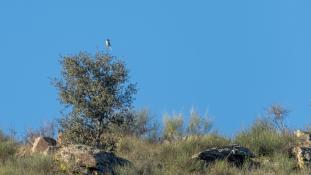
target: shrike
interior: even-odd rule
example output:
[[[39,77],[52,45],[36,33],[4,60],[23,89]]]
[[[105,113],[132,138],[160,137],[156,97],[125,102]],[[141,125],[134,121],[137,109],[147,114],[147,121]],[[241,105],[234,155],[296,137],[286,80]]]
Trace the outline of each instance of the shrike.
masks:
[[[106,49],[111,50],[111,46],[110,39],[106,39],[105,44]]]

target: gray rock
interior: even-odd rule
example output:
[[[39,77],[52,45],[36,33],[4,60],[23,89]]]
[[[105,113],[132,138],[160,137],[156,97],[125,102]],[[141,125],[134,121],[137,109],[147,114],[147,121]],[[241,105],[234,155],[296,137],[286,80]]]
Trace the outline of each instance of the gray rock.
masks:
[[[61,167],[66,169],[66,171],[71,171],[74,173],[91,174],[95,173],[100,174],[109,174],[114,175],[114,168],[126,165],[131,164],[129,161],[122,158],[116,156],[112,153],[106,152],[89,146],[83,145],[68,145],[58,149],[54,156],[55,160],[58,161]]]
[[[56,140],[52,139],[54,138],[46,137],[37,137],[34,142],[31,149],[31,153],[34,154],[32,153],[37,153],[48,154],[50,151],[52,147],[56,146]]]
[[[237,145],[231,145],[227,146],[208,149],[192,156],[193,160],[194,159],[204,160],[207,164],[208,165],[218,160],[225,160],[237,166],[240,166],[244,164],[245,160],[256,157],[255,156],[254,153],[253,153],[247,148]]]

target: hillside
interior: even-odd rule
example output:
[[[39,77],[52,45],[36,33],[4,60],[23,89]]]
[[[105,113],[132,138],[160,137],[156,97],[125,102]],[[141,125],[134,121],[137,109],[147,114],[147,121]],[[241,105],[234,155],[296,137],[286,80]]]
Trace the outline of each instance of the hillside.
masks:
[[[169,122],[167,121],[164,125],[163,131],[157,136],[150,134],[155,131],[147,129],[139,134],[136,132],[119,133],[117,143],[114,151],[108,151],[121,158],[127,160],[132,163],[121,166],[115,167],[113,171],[116,174],[124,174],[159,175],[169,175],[173,174],[188,175],[202,175],[206,174],[227,175],[253,174],[257,175],[272,174],[282,174],[286,175],[291,174],[306,175],[311,173],[311,169],[305,165],[301,167],[295,155],[289,154],[289,151],[296,146],[302,145],[302,140],[290,130],[284,132],[275,127],[269,120],[263,119],[257,119],[249,129],[237,133],[235,137],[230,139],[211,131],[204,133],[197,134],[186,132],[187,128],[184,132],[179,133],[177,126],[177,118],[172,117]],[[27,144],[18,142],[13,138],[0,133],[0,175],[19,175],[23,174],[36,175],[61,174],[75,174],[70,166],[60,164],[56,161],[54,153],[45,154],[41,153],[25,154],[20,157],[21,148],[27,148]],[[192,159],[194,155],[202,151],[212,148],[238,144],[247,148],[254,153],[255,157],[247,160],[240,166],[229,163],[227,159],[217,161],[209,163],[203,160]],[[140,126],[136,125],[136,129],[142,128],[150,126],[150,120],[145,120],[146,122],[139,122]],[[199,128],[200,124],[195,126],[190,124],[186,128],[192,127],[192,129]],[[69,145],[63,145],[59,143],[58,147],[66,147]]]

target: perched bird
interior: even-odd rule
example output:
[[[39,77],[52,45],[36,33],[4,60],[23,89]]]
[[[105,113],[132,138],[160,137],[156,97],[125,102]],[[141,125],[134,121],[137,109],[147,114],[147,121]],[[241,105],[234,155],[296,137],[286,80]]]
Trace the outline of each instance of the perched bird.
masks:
[[[108,49],[111,49],[111,46],[110,39],[106,39],[105,43],[105,47]]]

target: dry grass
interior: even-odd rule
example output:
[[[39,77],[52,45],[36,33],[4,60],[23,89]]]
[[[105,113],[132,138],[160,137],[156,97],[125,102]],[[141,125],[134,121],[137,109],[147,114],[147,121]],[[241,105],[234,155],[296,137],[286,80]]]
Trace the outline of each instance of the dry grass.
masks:
[[[31,156],[23,158],[16,158],[7,160],[5,163],[0,164],[0,175],[21,175],[25,174],[30,175],[49,175],[56,174],[54,171],[53,163],[52,158],[48,156],[37,155],[35,156]]]

